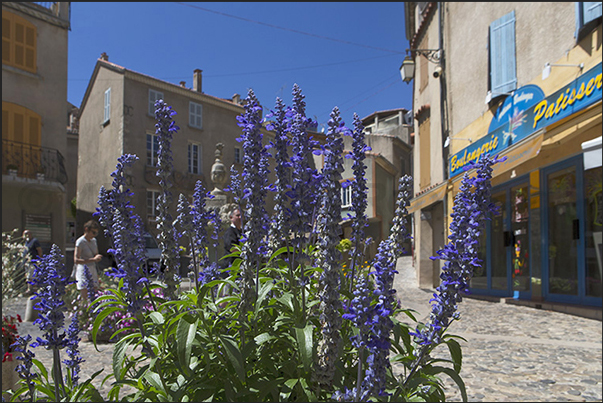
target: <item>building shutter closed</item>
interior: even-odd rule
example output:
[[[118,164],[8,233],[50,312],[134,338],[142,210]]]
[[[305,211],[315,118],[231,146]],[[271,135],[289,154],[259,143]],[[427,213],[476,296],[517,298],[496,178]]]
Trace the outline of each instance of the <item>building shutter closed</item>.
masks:
[[[491,90],[494,94],[507,93],[513,91],[517,87],[516,64],[515,39],[515,13],[513,11],[493,22],[490,26],[490,86]]]

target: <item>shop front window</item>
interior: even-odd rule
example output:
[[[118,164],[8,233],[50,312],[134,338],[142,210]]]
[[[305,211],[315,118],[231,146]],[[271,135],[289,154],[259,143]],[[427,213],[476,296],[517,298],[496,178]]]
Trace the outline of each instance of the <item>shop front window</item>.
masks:
[[[603,250],[602,241],[603,219],[602,215],[603,205],[602,176],[603,177],[602,167],[598,167],[585,171],[584,176],[584,197],[586,208],[585,236],[586,250],[585,256],[586,278],[585,290],[586,296],[597,297],[602,297],[602,266]]]
[[[576,175],[575,166],[555,172],[547,176],[547,182],[549,195],[548,206],[548,232],[549,246],[548,250],[549,268],[549,293],[555,294],[578,295],[578,251],[579,229],[576,205]]]
[[[507,275],[507,256],[506,249],[509,244],[509,232],[506,231],[505,224],[507,218],[506,205],[506,191],[492,195],[492,200],[496,208],[496,212],[492,218],[492,223],[491,258],[492,265],[491,274],[491,288],[497,290],[508,290]]]
[[[513,291],[527,291],[530,289],[529,244],[529,210],[528,185],[524,184],[511,189],[511,197],[512,213],[511,220],[512,242],[512,250],[511,254],[513,286]]]

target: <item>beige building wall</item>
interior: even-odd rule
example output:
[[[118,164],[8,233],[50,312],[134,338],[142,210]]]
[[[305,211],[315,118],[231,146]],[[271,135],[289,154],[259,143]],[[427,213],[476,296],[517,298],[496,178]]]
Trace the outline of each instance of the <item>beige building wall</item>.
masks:
[[[119,157],[123,154],[135,154],[140,158],[128,172],[130,176],[130,189],[134,194],[131,200],[137,214],[141,217],[147,231],[156,234],[156,223],[147,215],[147,191],[161,192],[155,167],[147,165],[147,134],[155,134],[155,116],[149,112],[149,90],[161,92],[165,102],[177,112],[173,119],[179,128],[172,141],[174,180],[171,190],[173,198],[171,215],[175,219],[177,215],[176,210],[179,194],[192,197],[196,181],[201,180],[208,192],[214,188],[210,173],[215,160],[216,143],[224,144],[222,162],[226,167],[228,176],[230,166],[234,164],[241,173],[242,164],[235,164],[235,147],[242,151],[242,145],[235,140],[242,135],[236,117],[245,111],[235,95],[234,100],[216,98],[200,91],[201,77],[194,74],[198,87],[189,88],[183,83],[176,85],[133,71],[103,59],[109,56],[102,55],[97,62],[82,104],[80,124],[78,179],[78,227],[90,218],[96,209],[100,186],[110,189],[112,180],[110,173],[114,171]],[[197,174],[188,173],[188,142],[199,144],[201,151],[201,173]],[[202,105],[202,128],[189,126],[189,105],[191,101]],[[110,120],[103,124],[105,92],[111,87]],[[264,131],[265,141],[269,141],[269,133]],[[106,248],[106,240],[101,240],[102,246]]]
[[[571,2],[450,2],[446,2],[445,11],[444,33],[446,54],[445,73],[447,77],[450,112],[449,118],[451,136],[465,137],[457,134],[484,114],[493,115],[496,105],[489,105],[484,102],[488,91],[489,27],[492,22],[515,9],[516,57],[517,89],[532,82],[547,62],[554,63],[563,59],[575,45],[575,40],[571,34],[575,29],[575,4]],[[451,150],[465,148],[468,144],[465,140],[451,141]]]
[[[20,16],[36,28],[35,71],[29,71],[3,63],[2,70],[2,101],[26,108],[41,116],[41,143],[33,145],[57,150],[62,158],[68,157],[66,136],[67,106],[67,63],[69,19],[69,2],[48,3],[50,8],[30,3],[2,2],[3,17],[10,14]],[[66,240],[66,212],[68,205],[66,194],[66,180],[75,180],[75,178],[51,178],[49,174],[44,180],[20,176],[13,179],[7,176],[3,166],[3,212],[2,227],[3,231],[9,231],[15,228],[24,229],[26,215],[40,215],[51,219],[50,237],[42,236],[44,252],[48,252],[51,244],[57,244],[64,253]],[[3,160],[7,159],[8,148],[4,147]],[[34,236],[38,230],[33,228]]]

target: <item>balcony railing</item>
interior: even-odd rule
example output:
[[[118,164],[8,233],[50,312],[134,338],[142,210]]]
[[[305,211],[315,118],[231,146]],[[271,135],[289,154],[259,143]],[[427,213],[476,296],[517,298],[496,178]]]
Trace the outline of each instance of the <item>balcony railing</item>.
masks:
[[[19,177],[38,179],[43,179],[47,181],[56,181],[62,184],[66,183],[68,178],[65,166],[64,158],[60,152],[56,149],[9,141],[3,139],[2,144],[2,170],[3,174],[15,174]]]

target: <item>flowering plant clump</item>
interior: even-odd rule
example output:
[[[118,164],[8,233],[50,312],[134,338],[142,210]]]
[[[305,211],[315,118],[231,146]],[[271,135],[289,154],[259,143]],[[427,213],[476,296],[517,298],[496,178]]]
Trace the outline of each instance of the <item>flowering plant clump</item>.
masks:
[[[26,276],[26,268],[30,263],[31,258],[29,254],[23,253],[24,247],[24,239],[18,235],[18,229],[16,228],[9,232],[2,232],[2,302],[4,303],[7,299],[15,297],[22,293],[25,293],[27,289]]]
[[[2,316],[2,362],[8,361],[12,361],[13,359],[12,353],[15,351],[12,346],[16,341],[19,335],[18,336],[17,324],[23,321],[18,313],[16,317],[12,316]]]
[[[279,98],[274,111],[262,120],[262,107],[251,89],[245,101],[245,112],[239,117],[245,158],[241,175],[232,169],[230,190],[244,215],[243,238],[230,267],[223,268],[206,252],[211,238],[215,249],[220,225],[217,213],[206,208],[207,191],[198,181],[192,202],[179,194],[176,219],[170,217],[171,138],[177,127],[171,117],[176,113],[161,100],[156,103],[157,132],[164,151],[161,176],[164,192],[160,230],[166,274],[180,271],[172,252],[179,250],[176,241],[184,243],[192,257],[189,270],[195,285],[186,291],[179,289],[175,275],[152,284],[144,268],[142,222],[134,212],[124,174],[139,158],[129,154],[119,157],[112,190],[100,189],[97,214],[110,239],[118,267],[112,272],[118,283],[95,297],[86,313],[94,319],[92,334],[94,342],[110,317],[116,323],[112,337],[115,341],[112,370],[104,380],[112,386],[106,397],[99,396],[90,379],[81,383],[77,374],[82,361],[77,349],[77,315],[64,332],[64,308],[59,299],[66,289],[58,251],[53,248],[37,273],[43,286],[40,321],[47,339],[37,341],[56,353],[66,348],[66,389],[56,360],[51,382],[45,373],[31,372],[34,357],[27,348],[30,339],[19,338],[19,349],[23,351],[22,387],[14,396],[27,395],[33,402],[40,391],[46,399],[84,401],[446,401],[441,374],[454,379],[466,401],[465,385],[460,377],[461,349],[455,337],[446,333],[452,321],[458,319],[457,305],[465,294],[474,269],[480,265],[476,253],[483,222],[492,207],[489,198],[491,167],[498,160],[485,155],[474,165],[476,176],[466,175],[455,203],[450,242],[438,255],[447,261],[429,323],[409,325],[396,318],[403,313],[416,322],[412,312],[399,306],[393,287],[396,263],[403,252],[402,245],[409,239],[408,208],[412,178],[400,177],[390,235],[381,241],[373,260],[365,258],[367,189],[364,160],[367,148],[360,120],[355,115],[353,131],[346,127],[336,106],[332,111],[325,143],[319,146],[306,131],[314,123],[305,116],[305,101],[297,84],[293,89],[293,107],[286,107]],[[342,136],[353,136],[353,180],[346,186],[353,186],[351,216],[343,218],[340,199],[344,152]],[[439,344],[447,344],[451,359],[432,359],[429,353]],[[341,219],[352,219],[352,239],[341,242]],[[264,205],[271,193],[277,206],[271,220]],[[324,165],[320,171],[313,167],[312,153],[322,155]],[[277,133],[273,142],[267,145],[262,133],[267,128]],[[275,166],[276,183],[269,184],[268,175],[271,161]],[[344,271],[342,250],[349,254],[351,270]]]

